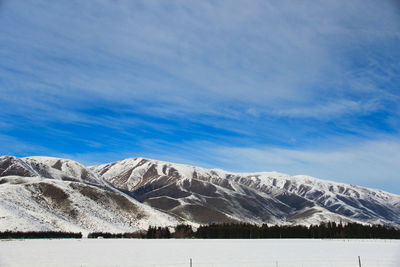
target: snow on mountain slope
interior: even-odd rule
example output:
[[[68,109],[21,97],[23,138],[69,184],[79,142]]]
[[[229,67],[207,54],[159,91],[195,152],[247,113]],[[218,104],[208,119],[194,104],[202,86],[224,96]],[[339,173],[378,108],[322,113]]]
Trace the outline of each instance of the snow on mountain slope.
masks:
[[[186,221],[154,209],[117,190],[80,163],[71,160],[47,157],[36,157],[18,158],[10,156],[1,156],[0,161],[0,231],[7,230],[33,230],[98,231],[123,232],[147,229],[149,225],[172,226]]]
[[[259,223],[296,223],[307,224],[330,220],[339,221],[351,221],[400,225],[400,196],[378,190],[317,179],[309,176],[292,176],[275,172],[245,173],[232,173],[216,169],[212,170],[191,166],[141,158],[134,158],[108,164],[90,167],[94,172],[118,188],[128,192],[137,199],[152,206],[202,223],[213,222],[245,221]]]
[[[67,159],[56,158],[50,157],[40,157],[36,156],[34,157],[28,157],[20,159],[32,167],[40,176],[47,178],[51,178],[61,180],[71,180],[88,183],[100,185],[105,185],[94,173],[84,166],[78,162]]]
[[[104,182],[90,170],[81,164],[73,160],[49,157],[32,157],[18,158],[11,156],[0,157],[0,176],[14,175],[26,177],[31,177],[35,176],[52,179],[76,181],[100,185],[104,185]]]
[[[38,176],[38,174],[32,167],[27,164],[22,160],[12,156],[1,156],[0,159],[0,177],[2,176],[15,175],[19,176],[28,177]]]
[[[0,159],[0,229],[52,230],[107,231],[117,232],[144,229],[150,225],[171,226],[181,223],[189,223],[195,226],[199,224],[231,222],[240,222],[278,224],[318,224],[325,221],[333,221],[389,224],[400,227],[400,196],[373,189],[322,180],[307,176],[292,176],[275,172],[245,173],[233,173],[217,169],[210,169],[141,158],[126,159],[121,161],[88,167],[72,160],[46,157],[35,157],[19,158],[3,155]]]
[[[173,217],[157,211],[142,204],[129,197],[94,186],[82,183],[76,182],[54,180],[35,177],[6,176],[0,178],[0,230],[30,230],[43,231],[47,230],[80,231],[86,232],[93,231],[127,232],[145,229],[150,225],[171,226],[178,224],[178,220]]]

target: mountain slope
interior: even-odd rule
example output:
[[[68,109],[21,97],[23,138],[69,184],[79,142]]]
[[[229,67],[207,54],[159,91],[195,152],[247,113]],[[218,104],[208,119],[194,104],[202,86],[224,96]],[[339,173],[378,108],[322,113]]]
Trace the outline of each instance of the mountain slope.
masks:
[[[149,225],[172,226],[182,222],[179,218],[160,212],[141,203],[108,185],[84,166],[74,161],[54,158],[36,157],[18,159],[14,157],[0,157],[0,185],[0,230],[44,231],[48,230],[79,231],[87,232],[94,231],[126,232],[146,229]]]
[[[231,173],[220,170],[209,170],[202,168],[140,158],[123,160],[118,162],[91,167],[92,171],[119,189],[128,193],[137,199],[154,207],[174,213],[201,223],[239,221],[245,221],[259,223],[294,223],[307,224],[330,220],[339,221],[352,221],[400,225],[400,196],[372,189],[322,180],[307,176],[294,176],[273,172],[251,173]]]
[[[46,157],[35,157],[19,158],[3,155],[0,159],[0,231],[9,230],[31,230],[100,231],[121,232],[145,229],[150,225],[171,226],[181,223],[188,223],[196,226],[200,224],[230,222],[240,222],[278,224],[318,224],[323,221],[374,223],[386,224],[400,227],[400,196],[373,189],[322,180],[307,176],[294,176],[273,172],[249,173],[232,173],[221,170],[212,170],[191,166],[141,158],[134,158],[96,166],[86,167],[72,160]]]
[[[6,176],[13,175],[25,177],[40,177],[59,180],[83,182],[98,185],[104,185],[103,181],[98,178],[98,176],[93,173],[87,168],[78,162],[66,159],[47,157],[34,157],[18,158],[11,156],[0,157],[0,176]]]

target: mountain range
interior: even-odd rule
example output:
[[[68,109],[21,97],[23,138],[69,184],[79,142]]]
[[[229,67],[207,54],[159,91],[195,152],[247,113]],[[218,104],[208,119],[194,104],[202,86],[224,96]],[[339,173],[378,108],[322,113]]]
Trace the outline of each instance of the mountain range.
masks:
[[[307,225],[330,221],[381,224],[400,227],[400,196],[375,189],[323,180],[304,175],[292,176],[276,172],[236,173],[215,169],[209,169],[142,158],[131,158],[111,163],[94,166],[85,166],[73,160],[48,157],[31,157],[19,158],[11,156],[0,156],[0,231],[10,230],[27,231],[43,231],[52,230],[89,232],[93,231],[130,232],[146,229],[151,225],[172,227],[178,224],[190,224],[196,227],[202,224],[233,222],[245,222],[259,224],[298,224]]]

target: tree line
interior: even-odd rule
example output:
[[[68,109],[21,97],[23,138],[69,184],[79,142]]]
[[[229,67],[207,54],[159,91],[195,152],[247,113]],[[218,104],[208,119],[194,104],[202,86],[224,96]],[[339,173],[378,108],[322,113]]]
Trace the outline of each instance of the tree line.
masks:
[[[195,232],[190,225],[177,225],[172,232],[169,227],[158,227],[150,226],[147,231],[132,233],[119,234],[103,233],[93,233],[88,236],[94,238],[102,237],[103,238],[145,238],[149,239],[166,238],[197,238],[204,239],[208,238],[215,239],[236,239],[271,238],[361,238],[366,239],[370,238],[381,239],[400,239],[400,229],[381,225],[365,225],[357,223],[338,224],[334,222],[328,222],[317,225],[305,226],[297,225],[295,226],[281,225],[268,226],[267,224],[259,225],[244,223],[233,223],[201,225]]]
[[[82,233],[67,232],[55,231],[30,231],[26,232],[18,231],[17,232],[13,231],[6,231],[4,232],[0,232],[0,239],[30,239],[28,238],[35,239],[39,239],[45,238],[43,239],[58,238],[82,238]]]
[[[276,238],[361,238],[366,239],[370,238],[379,239],[400,239],[400,230],[393,227],[378,225],[365,225],[357,223],[338,224],[334,222],[328,222],[317,225],[305,226],[297,225],[295,226],[281,225],[268,226],[267,224],[259,225],[244,223],[232,223],[201,225],[195,232],[191,225],[178,225],[173,228],[149,226],[148,230],[128,233],[120,233],[94,232],[89,234],[87,238],[144,238],[149,239],[170,238],[231,239]],[[35,238],[82,238],[82,233],[48,231],[44,232],[18,232],[6,231],[0,233],[0,239]]]
[[[334,222],[330,222],[326,223],[321,223],[320,225],[302,226],[289,226],[281,225],[269,226],[266,224],[260,225],[262,226],[247,223],[235,224],[214,224],[202,226],[199,227],[194,235],[195,238],[243,238],[247,239],[256,238],[361,238],[365,239],[369,238],[392,239],[400,239],[400,230],[395,228],[379,225],[365,225],[357,223],[338,224]]]

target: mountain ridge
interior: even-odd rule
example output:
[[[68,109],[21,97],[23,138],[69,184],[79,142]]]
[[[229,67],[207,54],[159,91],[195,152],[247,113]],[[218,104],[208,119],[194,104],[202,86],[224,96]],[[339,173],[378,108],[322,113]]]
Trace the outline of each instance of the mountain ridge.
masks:
[[[282,176],[297,178],[302,179],[302,178],[311,180],[320,181],[326,183],[341,185],[353,186],[358,188],[362,188],[379,192],[381,192],[395,196],[399,196],[399,194],[394,193],[383,190],[384,189],[375,188],[342,182],[332,181],[334,180],[324,179],[305,174],[300,174],[292,175],[285,173],[277,171],[258,171],[250,172],[230,171],[219,168],[209,168],[196,166],[188,164],[170,162],[162,160],[158,160],[144,157],[135,157],[131,158],[128,158],[116,161],[94,165],[85,166],[90,169],[115,163],[128,160],[133,160],[138,159],[156,162],[162,164],[169,164],[192,168],[200,169],[208,171],[212,171],[216,172],[246,176],[253,175],[263,175],[274,174]]]
[[[168,176],[170,181],[174,176],[178,183],[177,191],[181,185],[182,181],[193,179],[206,181],[215,184],[222,183],[222,187],[232,186],[232,180],[236,185],[238,184],[272,195],[285,191],[290,194],[294,193],[303,197],[310,193],[310,189],[320,189],[313,193],[324,195],[328,199],[318,199],[323,202],[325,201],[329,202],[329,198],[334,194],[338,194],[336,200],[342,202],[346,200],[351,208],[357,208],[357,204],[364,205],[361,203],[351,203],[347,199],[343,199],[342,196],[346,196],[352,198],[359,198],[363,195],[370,195],[376,200],[388,201],[394,199],[397,204],[399,196],[380,190],[334,182],[326,181],[308,176],[291,176],[275,172],[243,173],[232,173],[221,170],[208,169],[182,164],[175,164],[167,162],[147,159],[143,158],[133,158],[107,164],[100,165],[91,169],[95,172],[97,172],[116,186],[126,190],[133,189],[133,185],[140,185],[139,180],[143,183],[142,175],[152,176],[152,180]],[[379,203],[375,203],[369,208],[379,209]],[[371,213],[364,208],[364,215],[368,217],[366,213]],[[153,180],[146,184],[154,184]],[[345,210],[350,208],[342,206]],[[331,211],[335,208],[334,206],[329,210]],[[120,175],[112,175],[116,173]],[[350,209],[348,213],[352,212]]]
[[[150,225],[171,226],[181,223],[187,223],[196,226],[200,224],[232,222],[240,222],[278,224],[298,224],[309,225],[327,221],[384,224],[400,227],[400,196],[380,190],[324,180],[305,175],[292,176],[276,172],[237,173],[216,169],[209,169],[193,166],[143,158],[131,158],[109,163],[92,166],[85,166],[73,160],[39,156],[19,158],[12,156],[0,156],[0,211],[8,216],[0,216],[0,231],[21,214],[26,217],[32,216],[46,226],[46,218],[50,216],[54,222],[48,229],[68,229],[75,225],[77,229],[103,231],[138,230],[146,228]],[[65,198],[57,199],[50,197],[41,199],[37,198],[38,193],[48,192],[42,188],[50,188]],[[139,210],[142,215],[133,217],[131,213],[122,214],[125,205],[132,206],[132,212]],[[38,214],[34,216],[28,208],[32,202],[37,204]],[[103,218],[99,212],[105,209],[111,214]],[[65,210],[66,202],[74,208]],[[92,212],[88,218],[85,213],[88,209]],[[46,216],[41,216],[40,213],[56,215]],[[66,223],[71,226],[60,227]],[[20,203],[20,207],[16,207],[16,202]],[[73,217],[68,212],[76,213]],[[97,223],[86,223],[91,220]],[[20,228],[29,229],[26,225]],[[115,221],[112,216],[119,219]]]

